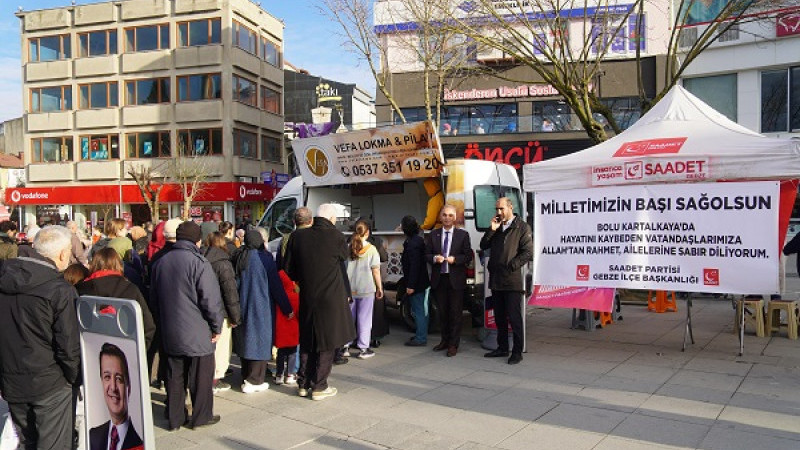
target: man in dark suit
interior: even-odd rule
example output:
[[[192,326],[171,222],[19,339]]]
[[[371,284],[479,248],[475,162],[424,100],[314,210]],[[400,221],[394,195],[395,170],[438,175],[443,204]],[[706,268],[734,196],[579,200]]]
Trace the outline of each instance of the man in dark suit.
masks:
[[[130,450],[142,448],[143,442],[133,426],[128,413],[128,402],[131,388],[127,360],[125,355],[118,346],[106,342],[101,349],[99,358],[100,362],[100,373],[104,397],[111,419],[99,426],[90,429],[90,450]]]
[[[431,283],[439,309],[441,336],[441,342],[432,349],[436,351],[447,350],[447,356],[451,357],[457,354],[462,327],[463,303],[463,297],[466,284],[466,266],[473,260],[473,254],[470,243],[469,234],[464,230],[455,227],[457,208],[448,204],[443,207],[440,213],[441,228],[433,230],[426,236],[425,247],[425,259],[431,266]]]
[[[513,334],[513,347],[507,364],[518,364],[521,360],[524,347],[523,296],[525,289],[522,269],[526,263],[532,260],[533,252],[532,235],[530,227],[520,217],[513,214],[513,205],[507,197],[500,197],[496,203],[496,215],[490,223],[490,228],[481,239],[480,246],[482,250],[490,249],[489,261],[487,266],[489,273],[489,286],[492,291],[492,298],[494,306],[494,315],[497,327],[497,349],[484,355],[486,357],[505,357],[509,355],[508,342],[508,326],[510,321]]]

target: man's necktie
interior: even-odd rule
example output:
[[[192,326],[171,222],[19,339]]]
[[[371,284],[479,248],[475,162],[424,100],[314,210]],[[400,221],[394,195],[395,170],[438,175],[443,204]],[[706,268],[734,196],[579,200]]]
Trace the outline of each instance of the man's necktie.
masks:
[[[445,259],[441,266],[441,273],[448,273],[448,265],[447,260],[449,253],[449,231],[445,231],[445,236],[443,245],[442,250],[442,254]]]
[[[119,442],[119,437],[118,432],[116,426],[112,425],[112,427],[110,435],[110,444],[109,449],[112,450],[117,450],[117,449]]]

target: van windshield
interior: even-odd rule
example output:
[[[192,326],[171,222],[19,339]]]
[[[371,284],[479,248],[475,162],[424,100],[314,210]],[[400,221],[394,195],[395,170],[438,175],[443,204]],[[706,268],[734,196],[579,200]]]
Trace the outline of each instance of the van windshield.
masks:
[[[508,197],[511,201],[513,208],[513,212],[524,220],[524,215],[521,206],[520,190],[507,186],[491,185],[474,186],[475,224],[477,229],[483,231],[490,228],[490,222],[496,213],[495,206],[497,199],[503,197]]]

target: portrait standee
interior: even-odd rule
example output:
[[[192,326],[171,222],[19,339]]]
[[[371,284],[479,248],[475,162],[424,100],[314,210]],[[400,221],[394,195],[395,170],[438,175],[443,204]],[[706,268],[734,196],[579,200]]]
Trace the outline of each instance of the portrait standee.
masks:
[[[149,384],[149,376],[147,372],[144,331],[140,306],[133,300],[88,296],[81,296],[78,301],[78,319],[81,335],[81,347],[84,378],[84,398],[85,418],[83,431],[88,438],[87,450],[106,450],[113,443],[123,450],[155,448]]]

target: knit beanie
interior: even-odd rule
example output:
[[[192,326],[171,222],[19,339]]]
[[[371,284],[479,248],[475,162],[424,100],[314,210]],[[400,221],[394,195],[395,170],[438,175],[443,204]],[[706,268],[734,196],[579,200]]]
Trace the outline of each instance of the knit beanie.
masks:
[[[176,240],[182,240],[189,241],[195,243],[201,241],[202,237],[202,233],[201,229],[199,225],[192,221],[187,221],[180,224],[177,228],[176,235]]]

